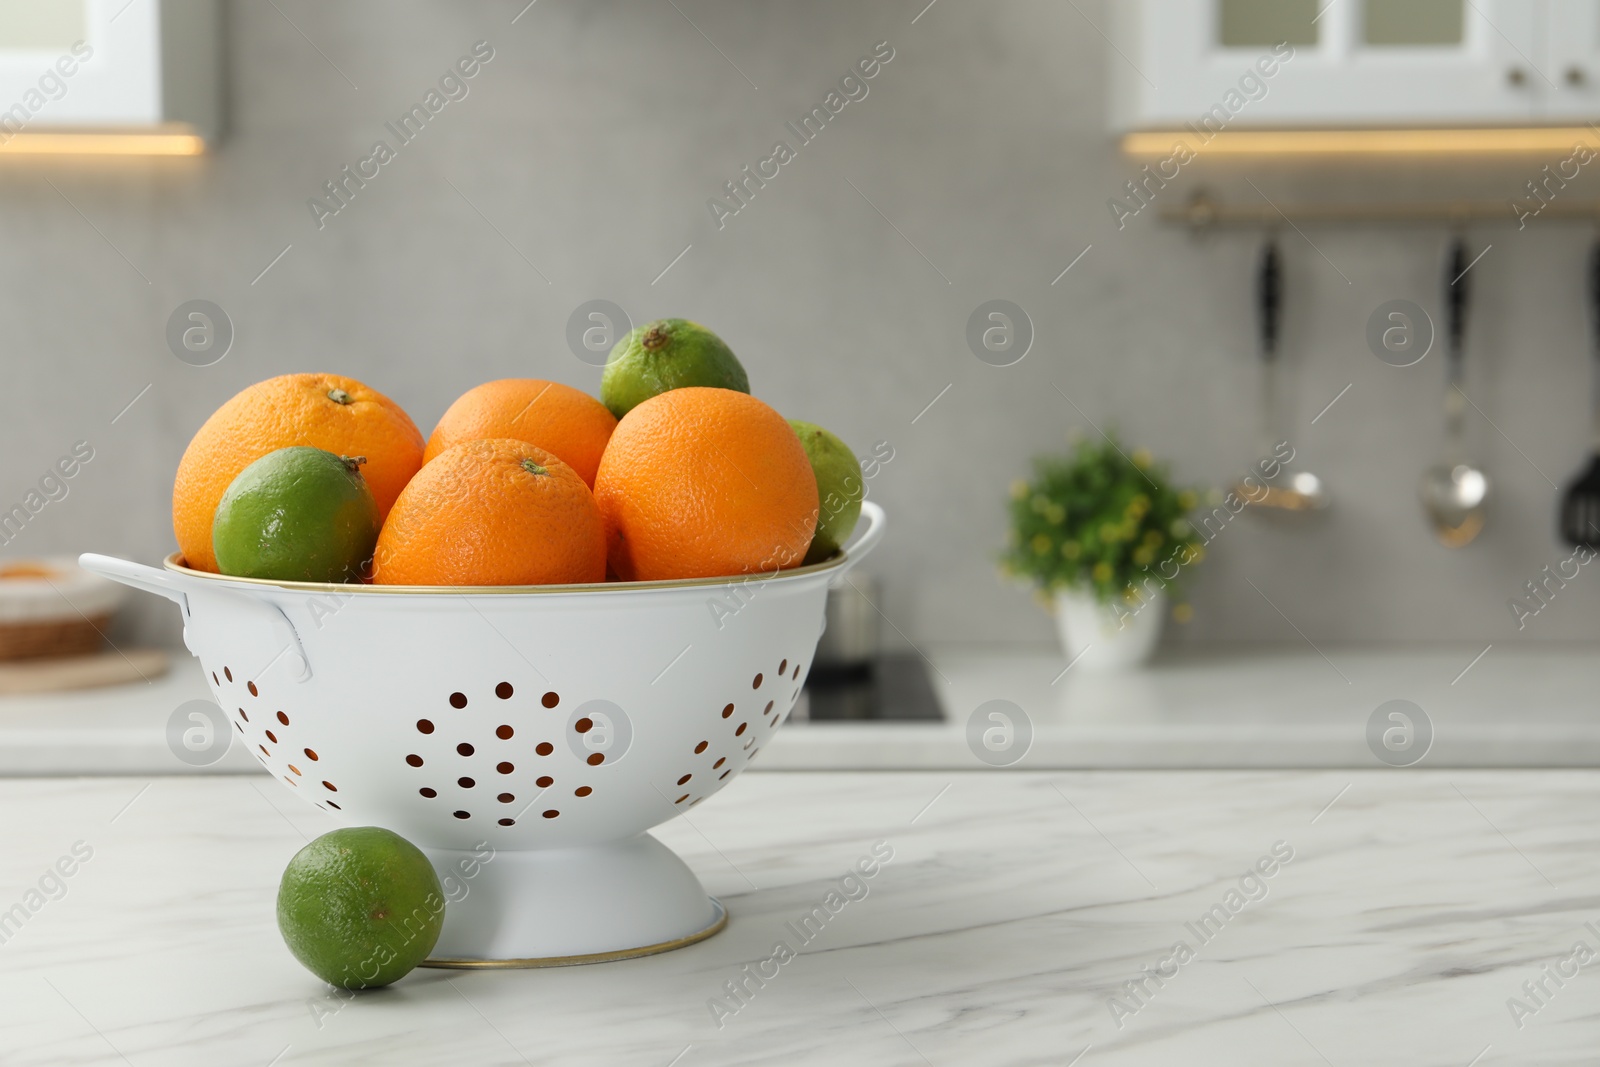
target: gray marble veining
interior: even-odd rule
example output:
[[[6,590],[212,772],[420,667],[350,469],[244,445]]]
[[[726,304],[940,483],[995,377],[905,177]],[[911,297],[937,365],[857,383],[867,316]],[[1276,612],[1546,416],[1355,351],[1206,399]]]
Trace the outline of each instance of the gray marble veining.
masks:
[[[10,830],[0,862],[0,906],[41,904],[0,946],[0,1060],[8,1064],[643,1064],[1058,1064],[1491,1065],[1592,1063],[1600,1026],[1600,984],[1572,955],[1578,941],[1600,951],[1600,830],[1600,776],[1587,771],[1387,771],[756,774],[659,832],[731,908],[729,928],[704,944],[649,959],[561,970],[474,973],[420,970],[389,990],[350,998],[333,995],[291,958],[274,929],[273,892],[287,857],[331,823],[266,782],[242,777],[0,781],[0,817]],[[874,848],[893,857],[848,889],[854,899],[828,897]],[[72,875],[40,883],[80,841]],[[829,916],[797,935],[797,920],[821,905]],[[781,941],[795,956],[770,963]]]

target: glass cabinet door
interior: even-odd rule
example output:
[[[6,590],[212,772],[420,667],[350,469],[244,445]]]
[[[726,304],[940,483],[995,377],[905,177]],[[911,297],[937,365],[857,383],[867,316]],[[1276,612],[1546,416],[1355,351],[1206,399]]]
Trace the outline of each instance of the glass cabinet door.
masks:
[[[69,49],[76,42],[88,37],[88,15],[85,0],[0,0],[0,51],[34,50],[62,52]]]
[[[1311,46],[1317,44],[1319,13],[1316,0],[1219,0],[1216,32],[1219,45],[1225,48],[1251,48],[1268,47],[1283,42],[1298,46]]]
[[[1419,48],[1460,48],[1465,44],[1466,0],[1362,0],[1358,48],[1406,47]]]

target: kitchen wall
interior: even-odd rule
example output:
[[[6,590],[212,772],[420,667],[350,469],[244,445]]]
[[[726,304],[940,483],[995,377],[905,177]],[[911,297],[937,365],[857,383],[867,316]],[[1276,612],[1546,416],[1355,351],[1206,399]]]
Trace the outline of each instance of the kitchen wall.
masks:
[[[1257,438],[1250,288],[1258,235],[1239,232],[1195,238],[1143,211],[1119,230],[1106,202],[1136,170],[1106,133],[1104,3],[830,0],[426,3],[421,0],[243,1],[228,5],[231,137],[206,160],[62,162],[15,159],[0,165],[0,290],[5,322],[0,501],[9,506],[80,439],[95,457],[3,554],[103,551],[154,561],[170,549],[170,476],[188,438],[214,407],[248,383],[285,371],[332,370],[362,378],[402,402],[425,432],[458,393],[493,376],[540,376],[595,389],[599,372],[568,351],[566,321],[581,302],[605,297],[642,320],[680,314],[713,325],[744,359],[756,392],[789,415],[828,424],[863,454],[887,440],[895,456],[869,484],[894,526],[871,568],[886,581],[883,608],[908,641],[1047,643],[1050,620],[995,572],[1008,482],[1090,420],[1171,459],[1185,481],[1224,486],[1248,466]],[[1469,340],[1470,433],[1496,488],[1491,526],[1473,546],[1453,553],[1432,543],[1416,505],[1416,479],[1438,448],[1443,367],[1437,353],[1405,371],[1378,362],[1363,337],[1378,304],[1402,296],[1436,308],[1439,227],[1285,229],[1291,442],[1336,497],[1325,516],[1284,521],[1245,512],[1216,539],[1191,591],[1196,614],[1177,641],[1330,642],[1545,641],[1586,639],[1600,621],[1600,570],[1587,568],[1520,632],[1506,602],[1544,566],[1567,557],[1552,534],[1556,490],[1587,457],[1589,358],[1580,294],[1589,227],[1537,221],[1521,232],[1509,222],[1473,230],[1476,300]],[[1159,194],[1156,207],[1179,202],[1202,183],[1229,199],[1510,197],[1550,159],[1499,164],[1219,164],[1201,157]],[[494,48],[478,75],[336,215],[316,220],[307,202],[370,146],[480,40]],[[973,308],[996,296],[1023,306],[1038,332],[1030,355],[1007,369],[981,364],[963,337]],[[193,297],[216,301],[237,330],[231,353],[215,366],[192,368],[171,355],[164,337],[168,314]],[[812,143],[787,131],[883,40],[894,56]],[[715,221],[705,202],[783,139],[796,153],[738,215]],[[176,639],[171,608],[142,597],[119,639]],[[1587,171],[1561,196],[1600,196]]]

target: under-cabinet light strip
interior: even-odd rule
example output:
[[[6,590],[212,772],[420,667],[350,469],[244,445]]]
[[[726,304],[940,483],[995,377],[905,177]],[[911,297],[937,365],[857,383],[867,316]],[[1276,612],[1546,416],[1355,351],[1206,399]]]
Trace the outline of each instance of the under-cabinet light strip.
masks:
[[[9,155],[61,155],[142,156],[195,156],[205,153],[206,144],[202,137],[194,133],[159,130],[145,131],[37,131],[26,130],[13,134],[0,143],[0,158]]]
[[[1122,151],[1132,156],[1169,156],[1179,141],[1201,156],[1232,155],[1270,156],[1376,154],[1400,155],[1413,154],[1503,154],[1569,152],[1579,143],[1600,150],[1600,129],[1590,126],[1555,127],[1394,129],[1256,130],[1196,130],[1191,128],[1128,133],[1121,140]]]

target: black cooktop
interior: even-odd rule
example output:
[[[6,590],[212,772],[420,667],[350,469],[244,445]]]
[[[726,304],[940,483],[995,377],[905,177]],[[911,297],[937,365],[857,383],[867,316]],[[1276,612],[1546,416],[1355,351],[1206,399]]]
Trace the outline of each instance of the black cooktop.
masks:
[[[791,717],[794,722],[887,721],[925,722],[944,720],[944,713],[933,690],[924,661],[917,654],[884,654],[869,663],[844,666],[816,664],[811,671],[804,687],[804,697]]]

